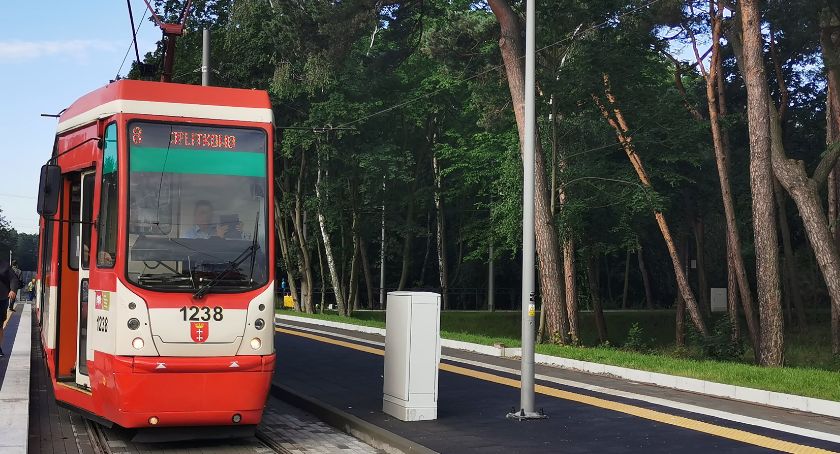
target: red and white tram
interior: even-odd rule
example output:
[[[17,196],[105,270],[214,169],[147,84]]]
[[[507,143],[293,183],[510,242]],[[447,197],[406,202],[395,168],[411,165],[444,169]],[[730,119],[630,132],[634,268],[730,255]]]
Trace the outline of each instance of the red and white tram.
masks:
[[[260,422],[274,368],[273,322],[274,300],[274,264],[272,171],[273,117],[267,92],[121,79],[81,97],[61,114],[52,157],[42,169],[38,207],[41,214],[37,312],[45,358],[57,400],[95,418],[127,428],[162,426],[254,426]]]

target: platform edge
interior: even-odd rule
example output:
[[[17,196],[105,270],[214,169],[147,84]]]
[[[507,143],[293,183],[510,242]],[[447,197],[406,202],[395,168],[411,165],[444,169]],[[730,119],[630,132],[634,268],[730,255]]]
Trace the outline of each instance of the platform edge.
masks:
[[[284,385],[272,383],[271,388],[271,395],[302,410],[310,413],[317,417],[327,424],[352,436],[370,445],[376,449],[380,449],[390,454],[438,454],[437,452],[417,443],[330,405],[312,397],[301,394]]]
[[[0,400],[3,410],[0,414],[0,450],[5,453],[11,453],[16,452],[27,453],[29,436],[29,413],[32,331],[32,305],[24,303],[19,310],[21,318],[19,322],[12,350],[9,355],[9,362],[0,392]]]

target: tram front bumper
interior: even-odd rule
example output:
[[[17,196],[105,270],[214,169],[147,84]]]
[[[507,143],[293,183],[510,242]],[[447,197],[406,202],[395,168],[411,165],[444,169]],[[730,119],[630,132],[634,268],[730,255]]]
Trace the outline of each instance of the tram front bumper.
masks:
[[[113,373],[114,422],[127,428],[162,426],[247,425],[257,425],[260,421],[274,370],[275,354],[265,356],[205,357],[117,357],[122,366],[115,367]]]

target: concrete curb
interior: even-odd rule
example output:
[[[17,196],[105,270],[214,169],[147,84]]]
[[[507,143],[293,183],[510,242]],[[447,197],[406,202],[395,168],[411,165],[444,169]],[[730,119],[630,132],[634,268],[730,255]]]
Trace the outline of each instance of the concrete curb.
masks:
[[[314,415],[329,425],[346,433],[376,448],[392,454],[437,454],[437,452],[380,427],[314,398],[300,394],[285,386],[272,383],[271,388],[272,395],[290,404]]]
[[[840,418],[840,402],[750,388],[652,372],[540,354],[535,354],[535,362],[539,364],[595,374],[613,376],[631,381],[746,402],[762,405],[806,412]],[[442,339],[441,343],[442,347],[451,348],[500,357],[513,357],[519,355],[519,349],[506,348]],[[276,319],[374,334],[385,335],[385,330],[380,328],[363,327],[351,324],[328,321],[282,314],[277,314]]]
[[[30,387],[32,310],[32,304],[22,304],[20,310],[20,319],[12,351],[8,358],[9,362],[0,392],[0,439],[0,452],[7,453],[26,453],[28,449],[29,425],[29,401]]]

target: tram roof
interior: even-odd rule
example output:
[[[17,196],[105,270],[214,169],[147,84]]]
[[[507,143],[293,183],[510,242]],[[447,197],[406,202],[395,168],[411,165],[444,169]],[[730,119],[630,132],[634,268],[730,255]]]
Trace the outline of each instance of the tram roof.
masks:
[[[123,79],[111,83],[82,96],[63,112],[59,118],[58,131],[60,133],[117,113],[145,114],[178,117],[270,123],[274,121],[267,91],[134,80]]]

